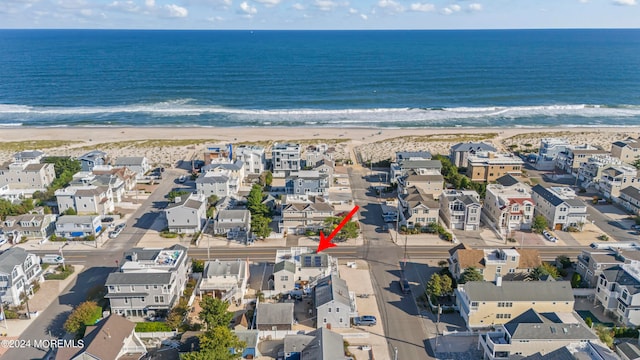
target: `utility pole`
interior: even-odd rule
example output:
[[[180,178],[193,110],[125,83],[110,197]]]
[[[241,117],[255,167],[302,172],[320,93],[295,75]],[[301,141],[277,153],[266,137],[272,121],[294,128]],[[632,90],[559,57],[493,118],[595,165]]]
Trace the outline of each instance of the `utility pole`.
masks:
[[[398,360],[398,348],[396,347],[394,347],[394,360]]]
[[[435,348],[435,352],[437,352],[439,335],[439,330],[440,316],[442,312],[442,309],[440,304],[438,304],[437,322],[436,325],[436,333]]]

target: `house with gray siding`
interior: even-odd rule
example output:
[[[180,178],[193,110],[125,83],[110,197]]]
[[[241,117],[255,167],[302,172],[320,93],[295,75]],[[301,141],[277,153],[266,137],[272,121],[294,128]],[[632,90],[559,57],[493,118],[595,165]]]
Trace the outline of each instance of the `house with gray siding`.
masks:
[[[312,170],[302,171],[291,173],[286,182],[287,193],[298,195],[318,195],[323,196],[328,195],[330,184],[328,175]]]
[[[202,230],[206,216],[206,199],[203,193],[193,194],[184,195],[180,197],[176,197],[174,203],[171,204],[164,210],[169,230],[171,232],[182,234],[193,234]]]
[[[273,173],[276,175],[287,175],[293,171],[298,171],[302,169],[301,148],[300,144],[282,143],[275,143],[272,147],[272,157]]]
[[[480,221],[482,205],[480,204],[478,192],[466,190],[446,190],[440,196],[439,202],[440,206],[440,216],[447,228],[452,229],[476,231],[480,229]]]
[[[236,147],[235,146],[235,151],[236,159],[242,162],[244,169],[245,175],[254,174],[260,174],[265,171],[266,163],[265,148],[261,146],[241,145]]]
[[[105,165],[109,165],[109,159],[106,153],[102,151],[97,150],[93,150],[77,158],[81,164],[81,171],[92,171],[95,166]]]
[[[256,306],[256,325],[257,329],[262,331],[285,330],[292,330],[294,322],[294,303],[263,303],[259,302]]]
[[[168,312],[177,302],[184,291],[190,264],[187,258],[187,248],[177,244],[165,249],[135,248],[125,253],[118,271],[110,273],[105,284],[107,291],[105,298],[109,299],[112,313],[127,316],[145,316],[150,315],[165,316]]]
[[[55,191],[56,198],[59,212],[62,213],[72,208],[78,215],[92,215],[90,214],[106,215],[114,211],[115,207],[113,201],[113,197],[112,190],[108,187],[91,185],[89,186],[71,186],[61,189]]]
[[[33,295],[33,287],[35,283],[44,281],[40,264],[40,257],[34,254],[26,252],[23,248],[17,247],[13,247],[0,254],[0,301],[13,306],[18,306],[22,303],[21,298],[24,294]]]
[[[343,336],[326,328],[320,328],[305,334],[297,334],[284,336],[284,360],[304,360],[308,359],[317,360],[345,360],[344,345]]]
[[[319,281],[313,290],[313,295],[316,317],[316,327],[320,328],[324,327],[329,328],[349,328],[351,323],[350,319],[356,316],[355,301],[355,295],[350,293],[345,280],[339,278],[338,273],[333,273]]]
[[[147,172],[151,170],[151,167],[147,158],[145,157],[118,157],[114,164],[115,167],[124,167],[136,173],[136,178],[142,178]]]
[[[544,216],[548,223],[548,227],[554,230],[563,230],[569,227],[574,227],[581,231],[583,226],[586,222],[588,216],[586,204],[576,196],[572,189],[568,187],[556,187],[546,188],[537,183],[532,189],[532,198],[535,204],[534,214]]]
[[[453,164],[458,167],[466,167],[469,155],[474,155],[479,152],[484,152],[491,151],[493,152],[498,151],[491,145],[486,143],[480,142],[478,143],[468,142],[466,143],[459,143],[452,146],[450,150],[450,159]]]
[[[238,259],[226,261],[222,260],[206,261],[204,265],[204,271],[197,287],[201,299],[203,295],[210,295],[222,300],[236,303],[243,303],[249,277],[249,265],[247,261]]]
[[[56,216],[51,214],[22,214],[24,215],[7,216],[5,220],[0,223],[0,240],[4,239],[11,243],[17,244],[21,240],[23,236],[28,240],[45,240],[54,233]]]
[[[220,198],[231,196],[235,196],[240,187],[240,183],[237,178],[233,179],[229,171],[213,171],[204,173],[196,179],[196,188],[198,192],[203,194],[207,198],[212,195],[215,195]]]
[[[640,215],[640,189],[632,186],[624,187],[620,192],[619,202],[624,208],[636,215]]]
[[[233,210],[221,210],[217,212],[214,224],[214,234],[226,235],[230,238],[248,240],[250,235],[251,227],[251,214],[248,210],[231,209]]]
[[[78,238],[82,238],[90,236],[96,237],[101,233],[102,229],[101,216],[94,216],[86,215],[88,216],[76,215],[65,215],[58,218],[55,225],[56,227],[56,236],[69,239]]]
[[[50,163],[40,163],[34,160],[28,160],[30,161],[8,162],[0,165],[0,185],[6,184],[10,185],[12,189],[21,189],[40,190],[44,191],[55,179],[55,174],[54,165]]]
[[[317,253],[305,247],[293,247],[288,249],[278,250],[276,255],[271,289],[279,293],[288,293],[296,289],[301,291],[310,292],[310,289],[321,279],[327,276],[333,272],[337,272],[337,258],[331,256],[325,253]]]

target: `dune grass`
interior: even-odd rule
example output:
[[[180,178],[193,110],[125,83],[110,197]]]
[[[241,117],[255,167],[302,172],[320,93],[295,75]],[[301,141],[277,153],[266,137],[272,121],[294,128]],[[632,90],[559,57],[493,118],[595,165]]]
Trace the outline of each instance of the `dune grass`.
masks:
[[[498,136],[498,133],[478,133],[476,134],[437,134],[418,136],[406,136],[390,138],[377,141],[373,144],[382,143],[387,143],[396,141],[424,143],[429,142],[474,142],[486,140],[490,140]]]
[[[41,149],[46,149],[57,148],[76,144],[81,143],[80,141],[60,140],[27,140],[25,141],[18,141],[0,142],[0,151],[17,152],[26,150]]]

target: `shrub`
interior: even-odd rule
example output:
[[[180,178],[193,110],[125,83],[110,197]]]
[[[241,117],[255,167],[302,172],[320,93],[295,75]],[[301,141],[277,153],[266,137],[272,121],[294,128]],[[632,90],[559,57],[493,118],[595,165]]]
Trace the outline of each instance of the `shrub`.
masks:
[[[65,265],[64,267],[60,265],[55,269],[59,272],[58,273],[48,274],[45,275],[45,280],[63,280],[65,279],[74,272],[74,267],[70,265]]]
[[[585,324],[590,328],[593,326],[593,322],[591,318],[589,317],[588,316],[585,320]]]
[[[135,328],[135,332],[142,332],[140,333],[149,332],[168,332],[173,330],[164,322],[141,322],[136,324]]]
[[[176,233],[170,232],[167,230],[163,230],[165,231],[160,232],[160,236],[164,238],[175,238],[179,235]]]
[[[609,240],[609,236],[608,236],[604,234],[603,234],[599,236],[598,235],[597,239],[603,241],[607,241]]]
[[[7,320],[8,319],[17,319],[19,318],[19,314],[15,311],[9,309],[5,309],[4,313]]]

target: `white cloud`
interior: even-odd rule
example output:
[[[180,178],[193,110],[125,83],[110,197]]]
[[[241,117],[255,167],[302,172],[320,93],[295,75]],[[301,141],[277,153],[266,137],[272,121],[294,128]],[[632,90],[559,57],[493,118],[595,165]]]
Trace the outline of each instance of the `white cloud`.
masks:
[[[87,6],[86,1],[82,0],[60,0],[56,2],[56,5],[61,8],[68,9],[73,9],[84,8]]]
[[[379,0],[377,5],[378,7],[386,9],[392,12],[398,12],[396,13],[402,12],[404,11],[404,7],[400,4],[393,0]]]
[[[451,5],[447,7],[445,7],[440,11],[445,15],[449,15],[455,12],[459,12],[462,9],[460,5],[454,4]]]
[[[452,11],[457,12],[461,10],[461,6],[457,4],[454,4],[450,6],[451,10],[454,10]]]
[[[638,3],[637,2],[636,0],[615,0],[612,2],[616,5],[625,6],[634,6]]]
[[[579,0],[580,3],[587,3],[590,1],[588,0]]]
[[[185,8],[175,4],[166,4],[168,5],[164,5],[163,9],[164,11],[164,15],[171,18],[184,18],[188,16],[188,10]]]
[[[368,18],[369,17],[365,14],[360,14],[360,16],[363,20],[367,20]]]
[[[471,11],[482,11],[483,9],[483,8],[482,4],[478,3],[473,3],[468,5],[468,9]]]
[[[277,5],[282,1],[280,0],[254,0],[268,7],[272,7]]]
[[[351,14],[358,14],[359,12],[358,10],[353,8],[349,8],[348,12]]]
[[[315,0],[314,2],[314,6],[320,10],[323,11],[331,11],[337,7],[338,5],[337,3],[331,0]]]
[[[434,11],[436,7],[432,4],[426,3],[412,3],[410,6],[410,10],[416,12],[427,12]]]
[[[146,7],[151,8],[155,7],[155,0],[145,0],[145,6],[148,6]]]
[[[140,11],[140,7],[134,2],[129,0],[125,1],[120,1],[116,0],[106,6],[111,9],[116,11],[127,12],[136,13]]]
[[[305,10],[305,6],[299,3],[294,3],[292,6],[292,8],[296,10],[301,11]]]
[[[255,15],[257,12],[257,10],[255,6],[252,6],[250,5],[245,1],[240,4],[240,8],[243,12],[249,16]]]

